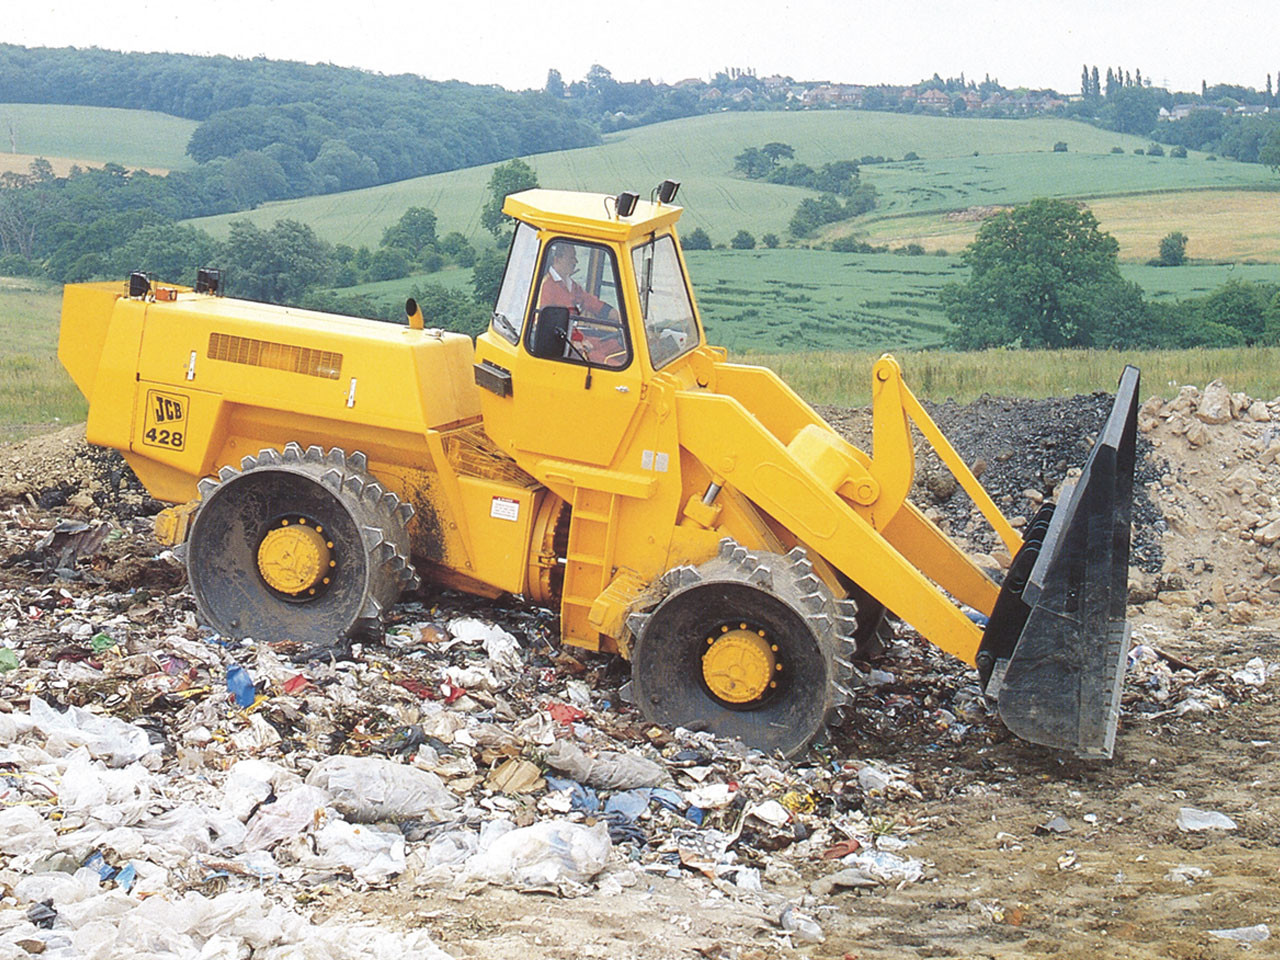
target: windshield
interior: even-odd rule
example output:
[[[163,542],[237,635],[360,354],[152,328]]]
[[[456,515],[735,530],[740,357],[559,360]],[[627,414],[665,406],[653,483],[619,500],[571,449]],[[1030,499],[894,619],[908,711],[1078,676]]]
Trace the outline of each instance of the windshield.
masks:
[[[667,235],[633,249],[633,260],[646,339],[652,365],[657,370],[697,346],[699,342],[698,329],[688,291],[672,237]]]
[[[513,343],[518,342],[525,317],[538,251],[537,230],[521,221],[517,226],[509,253],[506,267],[493,315],[493,327],[503,337]]]

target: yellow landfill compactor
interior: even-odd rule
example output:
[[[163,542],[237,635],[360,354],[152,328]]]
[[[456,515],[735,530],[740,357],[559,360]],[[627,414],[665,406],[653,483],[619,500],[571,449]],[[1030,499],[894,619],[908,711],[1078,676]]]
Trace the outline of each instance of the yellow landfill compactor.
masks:
[[[874,654],[887,609],[940,648],[978,668],[984,689],[1016,735],[1088,757],[1112,755],[1128,641],[1125,612],[1138,375],[1129,367],[1079,481],[1019,532],[1010,525],[904,383],[899,363],[885,355],[872,367],[874,456],[846,442],[769,369],[729,362],[705,337],[676,231],[675,182],[665,181],[649,200],[547,190],[514,193],[503,210],[517,222],[491,324],[477,339],[428,327],[412,300],[406,326],[224,298],[218,271],[202,270],[194,290],[133,275],[128,281],[68,285],[64,294],[59,357],[89,402],[88,441],[120,450],[152,496],[175,504],[156,520],[160,539],[184,546],[190,584],[203,622],[223,636],[292,641],[313,652],[380,629],[383,612],[422,580],[482,595],[514,594],[559,611],[563,642],[630,659],[635,701],[650,721],[736,736],[763,750],[797,754],[839,714],[859,676],[853,661]],[[1002,584],[995,583],[908,499],[914,473],[913,425],[947,465],[1015,559]]]

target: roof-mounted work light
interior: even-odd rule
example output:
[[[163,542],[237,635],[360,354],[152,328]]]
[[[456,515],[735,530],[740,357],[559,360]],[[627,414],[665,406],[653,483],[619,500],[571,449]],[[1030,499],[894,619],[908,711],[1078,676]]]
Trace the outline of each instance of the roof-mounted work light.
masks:
[[[671,179],[667,179],[661,182],[656,189],[657,199],[660,204],[668,204],[674,201],[680,186],[680,182]]]
[[[629,191],[623,191],[616,196],[615,201],[615,211],[618,218],[629,217],[634,211],[639,198],[637,193]]]
[[[213,295],[222,295],[222,270],[210,268],[198,268],[195,288],[196,292]]]

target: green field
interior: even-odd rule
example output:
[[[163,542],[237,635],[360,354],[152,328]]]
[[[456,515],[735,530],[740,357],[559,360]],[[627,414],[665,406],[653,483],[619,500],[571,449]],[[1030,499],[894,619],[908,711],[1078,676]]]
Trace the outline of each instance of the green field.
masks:
[[[882,350],[920,349],[941,345],[948,325],[937,295],[944,284],[967,280],[967,271],[958,257],[841,254],[814,250],[778,249],[743,251],[693,251],[686,254],[698,304],[710,339],[735,351]],[[1280,264],[1189,265],[1173,269],[1122,263],[1121,274],[1142,286],[1149,300],[1184,299],[1203,295],[1230,279],[1280,284]]]
[[[83,420],[86,414],[84,399],[56,359],[61,287],[46,282],[0,277],[0,439],[9,440],[41,430]]]
[[[943,284],[963,281],[968,273],[958,257],[843,254],[825,251],[782,249],[691,251],[686,253],[697,302],[711,341],[737,351],[767,351],[919,349],[941,345],[948,324],[937,297]],[[1202,296],[1230,279],[1280,284],[1280,264],[1189,265],[1172,269],[1124,263],[1121,274],[1142,286],[1149,300],[1181,299]],[[471,270],[451,269],[435,273],[332,290],[337,295],[363,295],[392,305],[401,302],[419,285],[433,282],[468,291]]]
[[[681,179],[685,230],[700,225],[719,243],[742,227],[758,234],[771,231],[783,236],[795,207],[811,191],[750,181],[732,174],[733,157],[745,147],[779,139],[795,146],[798,160],[814,165],[833,160],[875,155],[899,158],[914,150],[924,161],[866,166],[863,175],[884,193],[885,212],[962,207],[1054,193],[1058,177],[1066,177],[1073,190],[1112,192],[1098,178],[1117,177],[1117,191],[1186,185],[1191,166],[1212,183],[1253,184],[1264,178],[1265,169],[1237,171],[1249,165],[1194,160],[1168,172],[1153,159],[1108,154],[1114,144],[1130,151],[1147,141],[1062,119],[990,120],[890,114],[866,111],[721,113],[662,123],[611,135],[602,146],[529,157],[544,187],[615,193],[624,188],[647,190],[666,176]],[[376,246],[383,230],[411,205],[429,206],[438,214],[441,232],[456,230],[480,238],[479,217],[492,164],[339,194],[268,204],[254,211],[193,221],[218,236],[225,235],[230,220],[246,217],[265,227],[281,217],[302,220],[330,242]],[[1057,140],[1066,140],[1075,153],[1051,154]],[[1003,192],[987,193],[1001,177],[1013,180]]]
[[[823,251],[779,249],[743,251],[692,251],[687,256],[695,294],[710,340],[736,351],[844,350],[921,348],[941,345],[948,325],[937,296],[943,284],[963,279],[966,271],[956,258],[842,254]]]
[[[190,167],[194,164],[185,153],[187,142],[198,124],[194,121],[154,112],[112,108],[61,105],[0,103],[0,146],[7,152],[37,156],[67,158],[86,164],[119,163],[125,166],[170,169]],[[10,123],[14,133],[14,141],[9,140]]]
[[[1280,264],[1216,264],[1210,265],[1192,264],[1171,268],[1122,263],[1121,272],[1125,279],[1136,282],[1142,287],[1148,300],[1184,299],[1203,296],[1224,283],[1233,279],[1261,283],[1280,283]]]
[[[1227,160],[1207,161],[1204,154],[1192,153],[1186,159],[1082,151],[1062,153],[1017,154],[1006,151],[1001,155],[957,157],[864,167],[863,177],[879,191],[879,205],[863,222],[873,224],[887,217],[937,211],[962,210],[969,207],[1023,203],[1038,197],[1085,198],[1137,193],[1210,188],[1276,188],[1280,183],[1265,165],[1240,163]],[[1076,134],[1101,132],[1082,125],[1075,125]],[[1112,134],[1104,135],[1110,140],[1118,139]]]

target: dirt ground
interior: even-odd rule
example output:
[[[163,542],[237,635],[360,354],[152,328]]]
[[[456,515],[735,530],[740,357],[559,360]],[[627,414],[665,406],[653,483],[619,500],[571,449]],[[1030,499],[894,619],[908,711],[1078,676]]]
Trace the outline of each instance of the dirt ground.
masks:
[[[822,794],[847,762],[878,761],[901,768],[911,789],[855,800],[872,821],[911,835],[905,853],[926,863],[919,882],[829,892],[819,882],[840,865],[822,857],[836,837],[803,831],[766,855],[751,847],[764,884],[758,892],[670,864],[614,859],[591,891],[571,897],[498,888],[445,889],[416,885],[412,870],[386,890],[331,885],[308,892],[305,904],[313,919],[361,917],[394,927],[428,929],[440,947],[455,957],[586,958],[864,958],[919,957],[1206,958],[1280,955],[1280,674],[1259,685],[1236,675],[1254,658],[1280,663],[1280,564],[1270,532],[1280,491],[1280,454],[1266,404],[1236,403],[1224,423],[1204,423],[1208,392],[1144,408],[1130,613],[1135,647],[1145,652],[1130,673],[1114,760],[1086,763],[1018,741],[966,699],[975,677],[904,628],[879,668],[892,672],[893,682],[859,694],[850,722],[810,756],[804,771],[819,802],[839,811],[844,800]],[[1101,423],[1099,397],[1074,401],[995,401],[933,412],[968,460],[990,464],[984,481],[1009,515],[1030,513],[1038,495],[1051,494],[1090,444],[1085,422]],[[48,514],[105,517],[144,538],[154,508],[117,459],[87,449],[74,428],[0,451],[0,501],[9,505],[5,557],[18,553],[21,524]],[[179,585],[144,539],[124,538],[98,572],[116,588],[168,593]],[[962,495],[938,482],[926,457],[916,495],[938,521],[998,567],[999,553],[975,525]],[[1183,832],[1177,822],[1183,807],[1221,812],[1236,822],[1231,831]],[[803,908],[823,928],[821,943],[785,932],[778,920],[787,906]],[[1270,924],[1273,939],[1247,947],[1208,931]],[[823,411],[850,437],[866,436],[865,411]],[[0,586],[18,585],[29,574],[9,565],[0,571]]]

